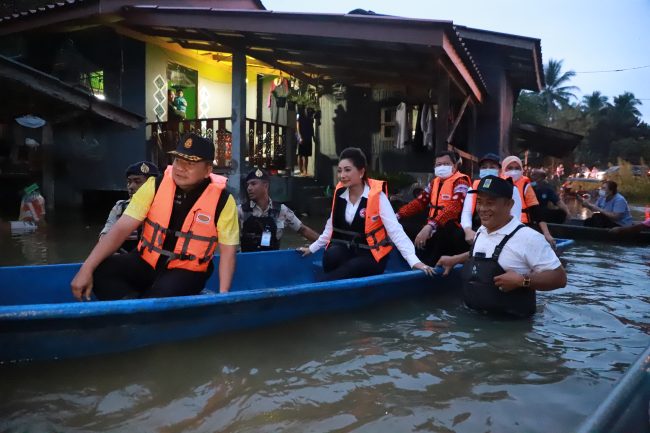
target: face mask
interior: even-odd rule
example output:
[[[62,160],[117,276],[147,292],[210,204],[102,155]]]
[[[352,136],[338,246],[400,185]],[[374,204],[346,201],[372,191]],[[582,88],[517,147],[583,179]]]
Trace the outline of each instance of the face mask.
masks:
[[[483,178],[489,175],[496,176],[498,176],[500,170],[492,168],[488,168],[486,169],[480,169],[479,173],[479,177],[482,178]]]
[[[520,170],[510,170],[505,172],[506,177],[511,177],[515,182],[519,180],[522,176],[522,171]]]
[[[444,166],[439,166],[435,167],[434,172],[436,176],[445,179],[451,176],[452,174],[452,166],[446,165],[442,165]]]
[[[598,193],[599,197],[604,197],[602,198],[606,197],[607,193],[605,190],[601,189],[599,189]]]

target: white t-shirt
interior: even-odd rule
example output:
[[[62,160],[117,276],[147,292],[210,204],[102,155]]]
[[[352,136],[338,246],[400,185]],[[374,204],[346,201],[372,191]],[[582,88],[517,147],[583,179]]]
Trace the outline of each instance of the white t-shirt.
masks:
[[[523,227],[514,234],[506,244],[501,253],[498,260],[499,265],[506,271],[512,270],[522,275],[527,275],[534,272],[542,272],[556,269],[561,266],[561,262],[543,235],[528,227]],[[521,224],[519,220],[513,217],[510,222],[503,227],[491,233],[483,226],[478,229],[474,244],[474,253],[484,253],[487,258],[492,257],[495,248],[503,239],[507,235],[513,232],[517,226]]]

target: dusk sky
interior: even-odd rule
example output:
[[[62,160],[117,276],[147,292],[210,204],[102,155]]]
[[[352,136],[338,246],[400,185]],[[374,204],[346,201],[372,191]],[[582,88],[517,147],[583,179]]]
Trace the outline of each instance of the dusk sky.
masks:
[[[613,97],[629,90],[644,104],[640,107],[645,123],[650,123],[650,0],[458,0],[330,0],[322,2],[298,0],[262,0],[267,9],[278,11],[344,13],[356,8],[368,9],[380,13],[399,16],[439,20],[450,20],[457,24],[489,30],[540,38],[544,64],[551,58],[564,60],[564,70],[574,70],[577,74],[572,83],[580,89],[576,94],[579,98],[596,90],[601,91],[612,103]],[[588,73],[592,71],[623,69],[639,68],[620,72]]]

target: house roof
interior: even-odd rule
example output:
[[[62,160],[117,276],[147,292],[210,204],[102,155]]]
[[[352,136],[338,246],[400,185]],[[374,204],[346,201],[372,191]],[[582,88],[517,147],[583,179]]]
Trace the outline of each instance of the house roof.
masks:
[[[145,116],[132,113],[107,101],[100,100],[84,89],[72,86],[61,81],[57,78],[0,55],[0,82],[6,97],[12,103],[0,105],[0,120],[6,121],[22,114],[35,114],[53,123],[68,120],[84,113],[91,113],[96,116],[133,128],[141,126]]]
[[[584,136],[569,132],[531,123],[519,123],[512,126],[515,143],[522,149],[532,150],[544,155],[548,155],[560,158],[564,157],[570,154],[581,141]]]
[[[544,86],[544,72],[542,60],[541,45],[541,39],[461,26],[456,26],[459,36],[467,43],[469,50],[478,52],[488,44],[499,49],[503,54],[504,61],[503,65],[517,90],[525,89],[535,91],[541,91]],[[490,65],[483,65],[479,64],[479,68],[492,66]]]
[[[0,11],[0,35],[5,35],[65,22],[102,16],[106,17],[116,14],[125,6],[147,3],[146,0],[34,0],[30,2],[15,2],[16,6],[11,10],[5,9]],[[226,9],[239,9],[266,10],[261,0],[155,0],[156,5],[167,6],[179,5],[186,7],[212,7]]]
[[[431,85],[442,71],[480,102],[486,93],[485,82],[469,51],[464,46],[450,21],[419,20],[388,16],[348,14],[313,14],[187,7],[132,6],[123,8],[121,25],[144,34],[166,38],[188,49],[223,51],[241,49],[251,56],[303,78],[318,77],[319,82],[361,82],[386,81]]]

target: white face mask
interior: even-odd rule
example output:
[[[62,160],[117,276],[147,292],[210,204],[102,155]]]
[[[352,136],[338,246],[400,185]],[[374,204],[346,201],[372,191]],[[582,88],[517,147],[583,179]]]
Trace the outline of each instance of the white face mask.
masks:
[[[452,166],[448,165],[444,165],[440,166],[436,166],[434,170],[435,175],[440,178],[445,179],[451,176],[452,174]]]
[[[522,171],[520,170],[510,170],[505,172],[505,176],[507,177],[511,177],[515,182],[519,180],[522,176]]]
[[[603,198],[607,196],[607,192],[605,190],[601,189],[599,189],[598,193],[599,197],[603,197]]]
[[[489,175],[496,176],[500,175],[499,174],[499,170],[497,169],[491,168],[487,168],[485,169],[480,169],[479,173],[479,177],[482,178],[483,178]]]

